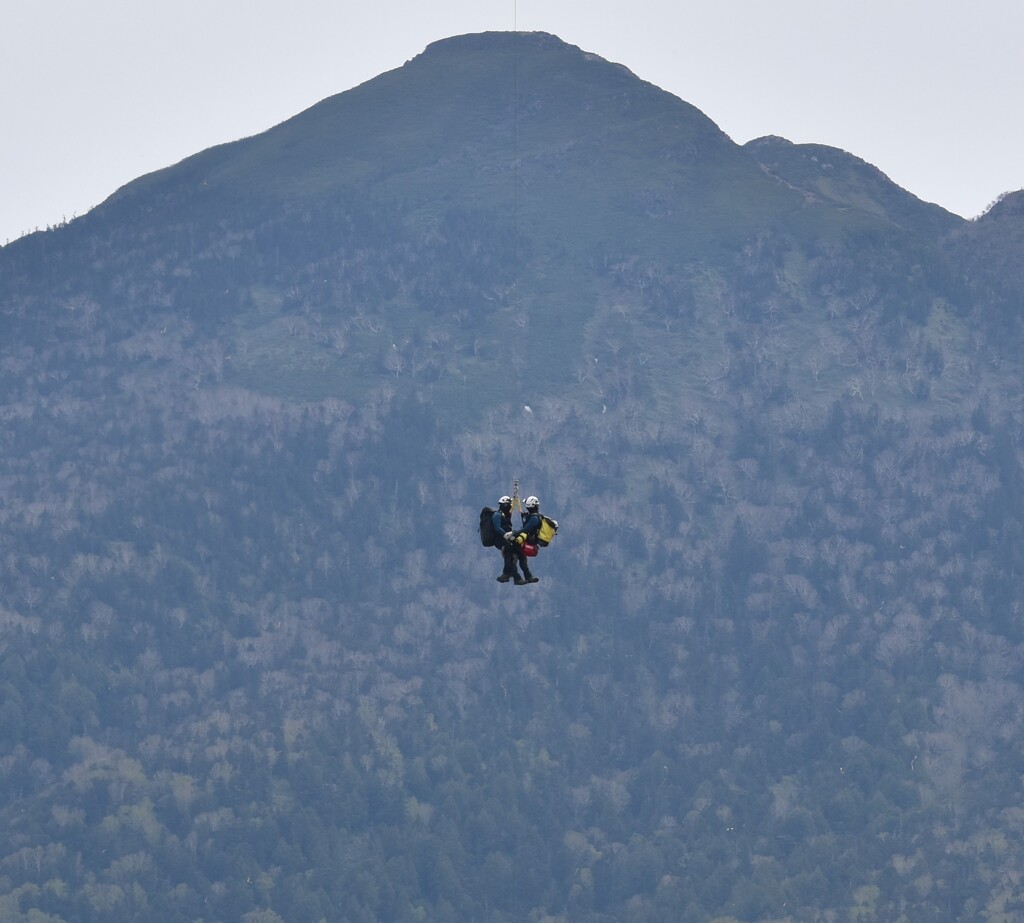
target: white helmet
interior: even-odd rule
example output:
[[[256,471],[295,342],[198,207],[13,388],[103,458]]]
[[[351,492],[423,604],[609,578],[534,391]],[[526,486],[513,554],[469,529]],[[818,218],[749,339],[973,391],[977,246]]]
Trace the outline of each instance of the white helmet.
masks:
[[[530,496],[525,500],[525,505],[528,510],[535,510],[539,509],[539,499],[535,496]]]
[[[499,500],[499,506],[509,506],[513,503],[511,497],[507,496],[502,496]]]

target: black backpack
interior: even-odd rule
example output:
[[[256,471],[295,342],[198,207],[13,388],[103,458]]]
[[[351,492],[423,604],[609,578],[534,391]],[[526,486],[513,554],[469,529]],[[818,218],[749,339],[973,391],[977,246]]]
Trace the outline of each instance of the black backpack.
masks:
[[[493,547],[498,546],[500,537],[493,524],[493,514],[496,511],[489,507],[483,507],[480,513],[479,533],[481,542],[484,547]]]

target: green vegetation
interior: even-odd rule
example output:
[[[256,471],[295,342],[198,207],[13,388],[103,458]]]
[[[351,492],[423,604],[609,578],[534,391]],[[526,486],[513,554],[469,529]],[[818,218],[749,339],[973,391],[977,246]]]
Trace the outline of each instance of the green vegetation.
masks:
[[[548,35],[482,35],[441,42],[408,64],[248,141],[212,150],[131,185],[83,219],[0,249],[0,825],[0,919],[15,921],[451,921],[595,923],[1012,920],[1024,914],[1019,796],[1024,716],[1019,575],[1024,574],[1020,274],[1013,248],[1024,236],[1019,194],[972,224],[922,204],[843,152],[766,141],[738,148],[695,109]],[[561,522],[559,538],[537,559],[538,586],[499,587],[497,556],[475,540],[476,515],[516,478]]]

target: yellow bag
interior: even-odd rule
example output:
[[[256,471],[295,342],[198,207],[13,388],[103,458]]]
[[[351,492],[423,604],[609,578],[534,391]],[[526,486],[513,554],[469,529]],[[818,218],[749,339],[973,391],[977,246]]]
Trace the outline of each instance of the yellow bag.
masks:
[[[541,524],[537,532],[536,543],[543,547],[547,546],[557,533],[558,527],[558,522],[541,514]]]

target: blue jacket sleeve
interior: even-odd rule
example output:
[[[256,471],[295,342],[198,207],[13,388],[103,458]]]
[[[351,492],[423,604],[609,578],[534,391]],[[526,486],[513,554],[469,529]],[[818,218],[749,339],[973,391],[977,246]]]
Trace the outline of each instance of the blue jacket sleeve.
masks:
[[[542,521],[539,514],[534,513],[523,519],[521,531],[526,532],[530,538],[534,538],[540,528]]]

